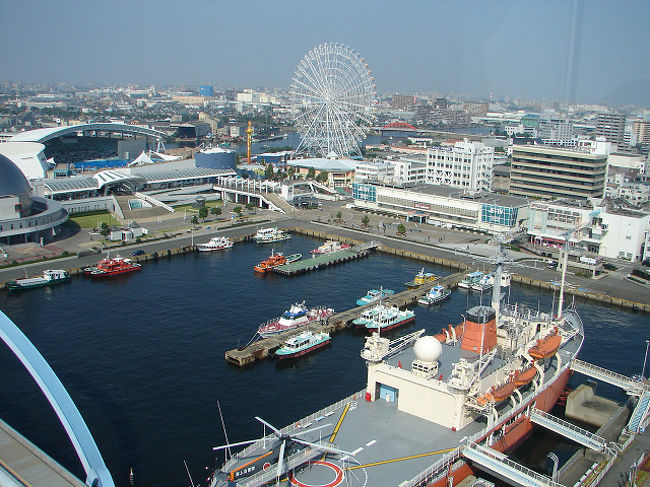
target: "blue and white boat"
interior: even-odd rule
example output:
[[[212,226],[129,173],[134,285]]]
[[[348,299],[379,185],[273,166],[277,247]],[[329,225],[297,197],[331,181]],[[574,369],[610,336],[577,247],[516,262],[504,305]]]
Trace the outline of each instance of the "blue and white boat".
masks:
[[[452,291],[441,285],[436,285],[427,293],[418,300],[418,303],[424,305],[428,306],[439,303],[446,299],[450,297]]]
[[[458,287],[464,289],[471,289],[473,285],[479,282],[483,276],[483,272],[477,271],[469,274],[458,283]]]
[[[386,289],[381,288],[380,290],[373,289],[368,291],[366,295],[356,300],[356,305],[360,306],[372,303],[381,299],[385,299],[385,298],[394,294],[394,290]]]
[[[494,276],[488,273],[483,276],[479,281],[471,286],[472,290],[482,292],[489,290],[494,286]]]
[[[315,333],[311,331],[305,331],[286,340],[284,346],[278,349],[274,354],[280,359],[294,358],[305,355],[326,346],[330,343],[331,339],[329,334],[325,332],[319,332]]]

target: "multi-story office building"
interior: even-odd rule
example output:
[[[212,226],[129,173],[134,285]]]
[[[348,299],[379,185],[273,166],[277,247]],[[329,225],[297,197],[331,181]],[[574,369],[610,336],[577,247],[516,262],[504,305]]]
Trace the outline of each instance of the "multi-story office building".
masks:
[[[513,146],[512,158],[510,194],[544,199],[565,198],[577,198],[602,197],[604,192],[607,164],[607,154],[595,154],[564,149],[539,146]]]
[[[623,144],[625,131],[625,122],[626,118],[624,114],[598,114],[596,121],[596,136],[604,136],[608,142],[611,142],[617,144]]]
[[[538,123],[537,136],[542,139],[543,143],[549,145],[570,147],[576,145],[576,141],[574,136],[573,125],[569,120],[556,118],[541,118]]]
[[[458,142],[451,148],[434,147],[427,151],[427,183],[454,188],[459,188],[469,192],[490,191],[492,179],[492,169],[494,158],[494,149],[481,143],[469,142],[466,138],[463,142]]]

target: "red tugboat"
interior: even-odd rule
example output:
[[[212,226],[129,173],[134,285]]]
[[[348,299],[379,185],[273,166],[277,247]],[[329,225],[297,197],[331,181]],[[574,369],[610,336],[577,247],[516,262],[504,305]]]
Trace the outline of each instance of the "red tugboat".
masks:
[[[117,255],[115,258],[106,258],[99,261],[95,266],[84,268],[84,274],[94,278],[100,278],[129,273],[141,270],[141,264],[132,262],[130,259],[125,259]]]
[[[254,271],[263,274],[270,271],[274,268],[282,265],[294,262],[298,260],[302,257],[302,254],[293,254],[285,257],[282,253],[275,253],[272,249],[272,252],[269,258],[261,262],[254,267]]]

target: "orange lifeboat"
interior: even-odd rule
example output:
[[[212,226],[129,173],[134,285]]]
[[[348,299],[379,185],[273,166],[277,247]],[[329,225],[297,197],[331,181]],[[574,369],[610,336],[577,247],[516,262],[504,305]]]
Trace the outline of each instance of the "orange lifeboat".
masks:
[[[515,372],[513,379],[516,386],[520,387],[529,383],[534,379],[537,374],[537,369],[532,365],[527,368],[523,370]]]
[[[273,268],[287,263],[287,260],[282,253],[273,253],[273,250],[270,257],[254,267],[254,271],[260,273],[265,273],[273,269]]]
[[[490,391],[479,397],[477,401],[479,405],[483,406],[489,402],[493,402],[497,403],[502,401],[510,397],[516,388],[515,384],[511,379],[501,385],[493,387]]]
[[[557,334],[557,330],[554,330],[554,332],[542,339],[538,340],[536,344],[528,350],[530,356],[536,359],[544,359],[553,356],[558,350],[562,340],[561,336]]]

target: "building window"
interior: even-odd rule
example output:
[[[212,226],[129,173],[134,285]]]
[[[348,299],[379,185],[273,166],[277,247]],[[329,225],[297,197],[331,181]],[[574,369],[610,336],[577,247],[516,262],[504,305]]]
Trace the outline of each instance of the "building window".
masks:
[[[16,204],[15,205],[15,210],[16,212],[20,212],[22,209],[22,204],[20,203]]]

